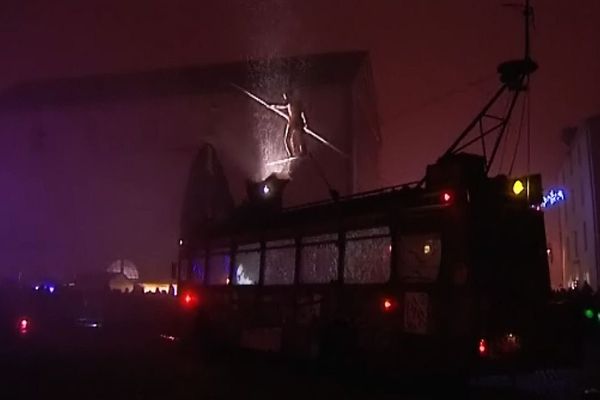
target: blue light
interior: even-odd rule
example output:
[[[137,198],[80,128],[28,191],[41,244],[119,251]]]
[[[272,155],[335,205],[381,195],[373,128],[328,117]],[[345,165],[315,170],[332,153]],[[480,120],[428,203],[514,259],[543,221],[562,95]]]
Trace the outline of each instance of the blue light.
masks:
[[[37,291],[41,288],[39,287],[41,286],[37,285],[33,287],[35,288],[34,289]]]
[[[264,184],[262,190],[264,195],[266,196],[270,193],[271,189],[268,185],[269,184]]]
[[[561,203],[566,200],[566,193],[564,189],[551,189],[547,194],[543,196],[543,200],[541,206],[543,208],[547,208]]]
[[[48,286],[48,290],[50,293],[54,293],[55,289],[55,287],[51,285]]]

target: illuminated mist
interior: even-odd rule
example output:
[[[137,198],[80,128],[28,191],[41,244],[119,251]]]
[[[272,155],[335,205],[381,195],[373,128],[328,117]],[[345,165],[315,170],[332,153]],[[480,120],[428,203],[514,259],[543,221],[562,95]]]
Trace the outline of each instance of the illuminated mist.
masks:
[[[270,164],[288,157],[284,143],[285,120],[270,110],[248,98],[249,102],[255,102],[253,116],[254,126],[251,128],[258,156],[255,175],[251,179],[258,180],[263,180],[272,173],[290,175],[293,165],[286,163]],[[253,85],[249,90],[269,104],[280,104],[284,101],[282,96],[288,83],[288,78],[273,74],[269,69],[269,63],[265,62],[253,71]]]
[[[258,151],[258,157],[257,174],[253,179],[261,181],[273,173],[280,174],[290,174],[289,163],[269,164],[275,161],[281,160],[287,157],[287,153],[284,146],[284,140],[283,136],[286,123],[283,119],[266,109],[259,107],[262,109],[257,109],[254,114],[256,124],[253,128],[253,135]]]
[[[266,60],[255,67],[252,75],[252,86],[247,89],[270,104],[275,103],[283,103],[282,95],[291,84],[289,77],[275,74],[270,67],[270,60],[281,57],[289,43],[295,19],[293,5],[286,2],[272,0],[263,2],[256,2],[248,10],[250,20],[260,23],[254,34],[248,37],[247,50],[251,53],[261,56],[255,58]],[[291,169],[296,166],[289,163],[284,163],[269,165],[270,163],[284,159],[288,157],[284,144],[284,131],[286,124],[285,120],[269,110],[257,104],[254,113],[254,119],[257,123],[252,128],[257,148],[258,159],[253,180],[262,180],[273,173],[278,174],[291,175]],[[273,28],[265,31],[260,26],[270,26]]]

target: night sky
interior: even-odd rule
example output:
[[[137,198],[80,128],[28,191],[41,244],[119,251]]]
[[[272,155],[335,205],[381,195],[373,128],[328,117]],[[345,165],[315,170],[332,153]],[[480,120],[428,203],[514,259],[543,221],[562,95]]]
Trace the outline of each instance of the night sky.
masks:
[[[503,0],[404,1],[394,0],[360,1],[339,0],[271,1],[249,0],[204,2],[189,0],[103,1],[97,0],[11,1],[0,2],[0,91],[20,83],[99,74],[115,73],[335,51],[366,50],[370,52],[383,140],[381,159],[381,184],[389,185],[420,178],[427,163],[435,161],[486,101],[498,85],[495,69],[499,61],[520,56],[522,51],[522,20],[517,9],[502,7]],[[600,111],[600,2],[593,0],[535,1],[535,28],[532,38],[533,56],[541,67],[533,78],[531,95],[532,169],[544,173],[546,183],[552,183],[559,163],[566,149],[560,140],[560,130]],[[10,151],[8,142],[3,141],[3,154]],[[524,162],[519,162],[516,172],[524,172]],[[0,171],[9,175],[14,171]]]

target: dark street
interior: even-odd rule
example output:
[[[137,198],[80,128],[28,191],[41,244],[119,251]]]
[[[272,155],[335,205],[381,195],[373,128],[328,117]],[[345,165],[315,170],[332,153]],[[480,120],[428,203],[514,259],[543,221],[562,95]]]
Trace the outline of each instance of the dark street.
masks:
[[[24,340],[1,355],[3,398],[10,399],[174,399],[232,399],[240,397],[262,399],[440,399],[468,398],[479,399],[573,399],[583,392],[582,370],[548,370],[519,374],[512,378],[508,376],[474,377],[466,388],[436,377],[403,378],[401,374],[375,376],[356,371],[341,372],[309,363],[298,364],[262,356],[242,354],[205,358],[180,343],[158,335],[149,335],[129,327],[120,332],[104,332],[100,329],[71,336],[68,344],[60,339],[43,343]]]

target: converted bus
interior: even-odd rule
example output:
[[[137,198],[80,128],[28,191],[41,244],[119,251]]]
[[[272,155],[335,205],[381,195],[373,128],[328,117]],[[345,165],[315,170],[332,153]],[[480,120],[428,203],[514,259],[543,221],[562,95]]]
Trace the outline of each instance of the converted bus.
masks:
[[[518,179],[486,176],[483,157],[463,153],[444,158],[428,168],[424,181],[290,209],[277,208],[283,185],[272,179],[256,185],[253,200],[229,219],[206,227],[194,237],[182,238],[178,273],[181,303],[196,317],[194,338],[209,348],[233,347],[281,353],[291,357],[352,359],[428,371],[467,368],[480,363],[505,363],[536,358],[550,345],[542,339],[544,324],[540,322],[550,294],[550,287],[543,216],[540,210],[541,186],[539,174]]]

